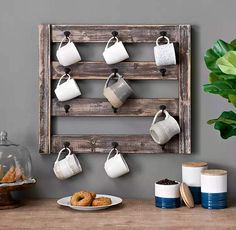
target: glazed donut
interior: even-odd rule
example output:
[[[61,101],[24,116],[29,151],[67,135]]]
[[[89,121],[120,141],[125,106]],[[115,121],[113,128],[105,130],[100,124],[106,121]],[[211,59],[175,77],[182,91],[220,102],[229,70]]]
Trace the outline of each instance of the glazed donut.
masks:
[[[103,206],[112,204],[112,202],[110,198],[106,197],[98,197],[100,198],[95,198],[92,203],[92,206]]]
[[[90,192],[83,191],[79,191],[81,192],[74,193],[70,200],[71,205],[76,206],[90,206],[93,200],[93,198]]]

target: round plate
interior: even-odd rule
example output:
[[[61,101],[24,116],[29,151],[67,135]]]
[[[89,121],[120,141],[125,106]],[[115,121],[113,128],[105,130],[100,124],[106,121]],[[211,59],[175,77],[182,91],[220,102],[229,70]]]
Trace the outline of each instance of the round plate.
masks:
[[[103,197],[107,197],[111,199],[112,203],[112,204],[104,206],[73,206],[70,204],[70,200],[71,196],[65,197],[58,200],[57,203],[62,206],[68,207],[75,210],[84,211],[95,211],[105,209],[119,204],[122,203],[122,199],[119,197],[103,194],[98,194],[97,193],[96,198]]]

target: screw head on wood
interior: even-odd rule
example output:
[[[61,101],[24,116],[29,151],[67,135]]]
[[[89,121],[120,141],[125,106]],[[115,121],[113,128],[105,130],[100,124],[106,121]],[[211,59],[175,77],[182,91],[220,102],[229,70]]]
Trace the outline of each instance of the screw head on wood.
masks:
[[[112,31],[112,35],[113,37],[117,37],[118,36],[118,32],[116,31]]]

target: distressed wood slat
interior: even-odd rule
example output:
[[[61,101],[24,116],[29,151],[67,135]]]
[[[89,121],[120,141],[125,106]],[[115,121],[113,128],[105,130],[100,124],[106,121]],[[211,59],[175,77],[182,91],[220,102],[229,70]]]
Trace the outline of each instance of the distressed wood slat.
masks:
[[[181,129],[180,137],[179,142],[179,153],[191,153],[191,28],[189,24],[185,26],[180,26],[180,31],[179,38],[180,42],[179,47],[180,58],[179,79],[179,121]]]
[[[51,82],[50,78],[51,56],[51,36],[50,32],[51,28],[50,25],[39,25],[39,95],[40,93],[39,100],[40,100],[39,105],[40,120],[39,135],[39,153],[50,154],[50,147],[51,127],[51,117],[50,112],[51,104]]]
[[[109,102],[104,98],[78,98],[70,101],[64,102],[59,102],[55,97],[52,101],[52,116],[128,116],[154,116],[159,109],[159,105],[166,105],[168,111],[174,116],[178,116],[178,99],[128,99],[122,107],[118,109],[117,113],[114,113]],[[65,112],[64,105],[69,104],[70,108],[68,113]]]
[[[179,149],[178,136],[176,136],[166,145],[164,149],[159,145],[152,140],[151,136],[147,134],[141,135],[127,135],[121,134],[123,135],[52,135],[52,152],[57,153],[64,146],[64,142],[69,142],[71,150],[75,153],[107,153],[111,149],[111,145],[115,140],[119,144],[118,148],[122,153],[126,153],[130,154],[134,153],[137,154],[160,153],[178,153]]]
[[[124,75],[125,78],[131,80],[178,80],[179,67],[178,65],[174,65],[162,67],[157,67],[155,62],[122,62],[112,66],[112,67],[108,65],[104,62],[80,62],[75,65],[70,66],[72,76],[76,79],[85,80],[83,79],[90,80],[99,79],[103,80],[107,78],[112,72],[112,68],[118,68],[120,74]],[[65,67],[61,66],[58,62],[52,62],[52,79],[59,79],[65,72]],[[160,71],[161,68],[166,68],[166,73],[163,77]]]
[[[71,31],[71,39],[75,42],[82,42],[86,43],[97,42],[101,43],[102,42],[107,42],[111,36],[111,32],[115,30],[119,33],[118,36],[121,41],[128,43],[154,43],[159,35],[161,31],[166,31],[169,38],[171,42],[178,42],[179,37],[178,35],[179,29],[179,25],[52,25],[52,42],[59,42],[63,39],[64,35],[64,31]]]

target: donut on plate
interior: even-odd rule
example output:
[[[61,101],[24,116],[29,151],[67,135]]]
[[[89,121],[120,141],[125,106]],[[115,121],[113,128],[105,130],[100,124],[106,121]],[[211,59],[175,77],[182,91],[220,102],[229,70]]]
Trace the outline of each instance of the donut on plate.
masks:
[[[92,206],[104,206],[112,204],[112,202],[110,198],[106,197],[98,197],[100,198],[95,198],[92,202]]]
[[[70,200],[71,205],[76,206],[90,206],[93,200],[93,197],[91,193],[89,192],[83,191],[78,192],[74,193]]]

